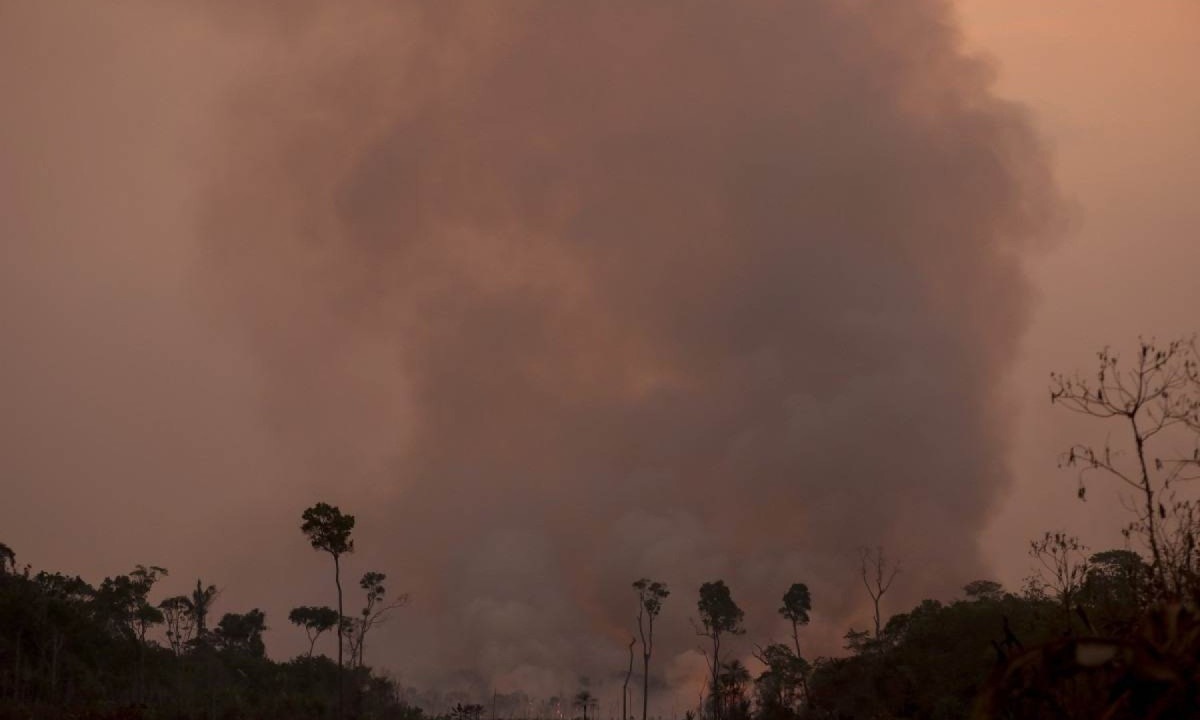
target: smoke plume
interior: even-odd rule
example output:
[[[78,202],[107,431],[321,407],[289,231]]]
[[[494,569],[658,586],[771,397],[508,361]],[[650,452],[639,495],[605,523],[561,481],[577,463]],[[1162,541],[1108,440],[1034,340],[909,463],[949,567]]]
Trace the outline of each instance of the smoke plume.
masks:
[[[205,141],[188,168],[201,182],[187,282],[222,338],[250,354],[253,402],[269,429],[254,436],[276,458],[255,496],[288,498],[255,537],[294,532],[296,508],[326,498],[359,516],[361,553],[415,599],[368,649],[368,661],[401,669],[407,679],[549,694],[574,690],[583,675],[599,686],[620,673],[636,607],[630,582],[646,575],[672,588],[660,620],[654,682],[675,686],[679,703],[694,703],[702,662],[690,624],[700,583],[724,578],[747,613],[748,644],[780,635],[779,599],[792,581],[810,584],[818,616],[812,642],[830,652],[847,623],[866,624],[855,548],[880,545],[903,563],[893,605],[953,590],[987,572],[975,542],[997,496],[1007,487],[1011,410],[1000,390],[1030,309],[1022,257],[1045,238],[1056,207],[1046,154],[1022,109],[991,94],[992,68],[963,52],[951,6],[939,0],[778,2],[218,2],[185,17],[231,48]],[[321,574],[316,558],[299,554],[286,571]]]
[[[401,558],[430,634],[400,654],[506,685],[617,669],[634,606],[629,582],[645,574],[676,589],[662,620],[667,655],[691,649],[687,623],[700,581],[725,577],[748,610],[753,636],[769,635],[778,598],[793,580],[812,583],[820,613],[842,619],[850,610],[856,546],[881,544],[904,561],[907,594],[948,592],[982,570],[974,539],[1006,477],[1007,409],[997,392],[1027,314],[1020,255],[1045,227],[1051,195],[1045,156],[1020,109],[989,95],[989,67],[963,55],[945,3],[524,3],[379,5],[298,13],[244,10],[222,16],[271,46],[262,72],[233,98],[207,217],[208,273],[258,352],[269,382],[266,399],[293,451],[327,482],[360,484],[373,494],[369,522],[388,526],[386,546]]]

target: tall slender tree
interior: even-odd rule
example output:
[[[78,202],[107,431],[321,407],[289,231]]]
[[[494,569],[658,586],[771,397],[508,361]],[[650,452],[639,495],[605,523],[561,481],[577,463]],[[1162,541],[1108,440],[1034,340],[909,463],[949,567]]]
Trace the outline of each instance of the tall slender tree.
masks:
[[[744,613],[733,600],[729,589],[723,581],[705,582],[699,590],[698,608],[701,626],[697,628],[697,633],[711,641],[712,656],[710,660],[711,680],[710,696],[713,716],[718,720],[722,717],[722,699],[720,676],[722,665],[720,660],[721,640],[724,635],[736,635],[745,633],[742,624]]]
[[[303,511],[301,529],[315,550],[327,553],[333,558],[335,570],[335,583],[337,590],[339,619],[344,617],[342,587],[340,581],[340,556],[353,552],[355,541],[350,537],[355,524],[354,516],[342,513],[338,507],[321,502]],[[343,644],[344,640],[343,627],[344,623],[339,622],[337,626],[338,634],[338,665],[339,669],[338,696],[338,718],[344,717]]]
[[[665,583],[642,578],[633,583],[633,587],[638,591],[639,609],[637,620],[643,651],[643,673],[642,720],[647,720],[649,674],[648,667],[653,648],[653,637],[654,621],[661,611],[662,603],[670,593]]]
[[[811,603],[811,595],[806,583],[794,583],[785,594],[783,598],[783,603],[778,612],[791,623],[797,667],[804,668],[804,663],[800,649],[798,634],[799,627],[806,625],[810,622]],[[806,673],[800,672],[798,677],[807,700],[808,694]]]
[[[779,609],[779,614],[789,621],[792,626],[796,656],[800,657],[800,649],[798,637],[798,627],[809,624],[811,607],[811,598],[810,591],[804,583],[794,583],[785,594],[783,598],[783,604]]]

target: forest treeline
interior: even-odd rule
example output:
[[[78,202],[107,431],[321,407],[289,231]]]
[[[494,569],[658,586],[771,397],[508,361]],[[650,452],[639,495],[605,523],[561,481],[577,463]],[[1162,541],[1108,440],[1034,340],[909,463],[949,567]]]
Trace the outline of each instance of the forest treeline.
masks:
[[[889,617],[883,610],[901,566],[880,547],[859,549],[861,592],[874,610],[869,627],[845,633],[845,656],[810,657],[803,637],[816,599],[802,581],[782,590],[778,614],[790,631],[786,640],[744,637],[744,614],[727,583],[718,579],[703,584],[685,604],[660,580],[641,578],[632,583],[630,602],[637,614],[629,636],[627,665],[612,671],[622,690],[621,717],[649,720],[655,623],[662,614],[687,614],[707,663],[708,675],[686,720],[806,720],[818,718],[1200,718],[1200,510],[1190,494],[1189,480],[1200,479],[1200,359],[1194,339],[1161,344],[1142,340],[1131,358],[1102,349],[1092,374],[1051,375],[1051,402],[1096,419],[1104,428],[1104,444],[1077,444],[1065,450],[1061,465],[1075,472],[1081,500],[1097,482],[1119,487],[1131,519],[1122,529],[1126,547],[1094,552],[1066,530],[1054,529],[1028,543],[1033,575],[1013,591],[987,579],[969,582],[958,600],[928,600]],[[262,637],[268,619],[258,609],[212,617],[218,589],[199,580],[190,593],[153,601],[150,596],[166,569],[143,565],[93,586],[79,577],[21,566],[13,549],[0,543],[0,718],[421,718],[428,713],[408,701],[396,682],[366,665],[366,651],[372,630],[408,598],[388,595],[384,573],[366,571],[355,584],[342,576],[344,556],[353,552],[354,517],[320,502],[303,513],[301,530],[313,549],[327,555],[338,607],[300,606],[287,619],[308,637],[308,652],[285,662],[267,658]],[[464,698],[431,710],[456,720],[496,717],[597,718],[599,702],[585,683],[573,696],[533,702],[527,697]],[[325,632],[336,636],[337,659],[314,654],[315,643]],[[750,655],[759,662],[754,672],[742,661]]]
[[[168,569],[142,565],[93,586],[79,577],[19,565],[15,550],[0,542],[0,718],[324,718],[347,717],[416,720],[422,712],[401,701],[401,690],[393,679],[375,672],[365,662],[367,638],[389,611],[407,603],[407,596],[388,599],[383,572],[367,571],[356,585],[363,607],[352,614],[343,613],[342,556],[353,551],[354,518],[323,502],[305,510],[301,529],[314,548],[332,557],[331,586],[336,585],[339,608],[303,606],[291,610],[288,618],[309,640],[308,652],[283,663],[267,658],[263,635],[267,627],[267,616],[259,608],[213,616],[219,589],[198,579],[192,591],[153,602],[150,595]],[[336,661],[313,652],[317,638],[330,631],[338,636]]]

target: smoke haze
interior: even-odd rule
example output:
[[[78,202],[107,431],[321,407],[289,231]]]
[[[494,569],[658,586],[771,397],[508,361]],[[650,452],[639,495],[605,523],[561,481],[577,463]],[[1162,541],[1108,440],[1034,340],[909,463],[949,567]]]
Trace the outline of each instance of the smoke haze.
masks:
[[[359,516],[359,549],[350,574],[377,568],[415,598],[368,650],[368,661],[402,670],[407,680],[549,694],[575,689],[580,675],[604,684],[621,668],[635,607],[631,581],[647,575],[672,587],[659,628],[658,678],[690,704],[702,664],[689,623],[701,581],[724,578],[747,613],[749,638],[759,643],[782,630],[774,611],[790,582],[809,583],[818,613],[811,642],[830,653],[847,622],[861,625],[855,547],[880,544],[905,564],[896,604],[950,592],[989,572],[977,538],[1009,481],[1013,412],[1002,391],[1032,309],[1023,261],[1053,230],[1059,207],[1046,153],[1023,109],[992,95],[993,68],[965,54],[950,5],[942,2],[762,2],[726,3],[213,3],[203,12],[125,5],[81,19],[42,5],[7,5],[6,37],[27,64],[3,63],[4,92],[17,99],[0,117],[4,302],[0,317],[13,344],[3,382],[17,412],[4,414],[4,467],[33,513],[76,525],[42,552],[69,556],[80,539],[112,554],[93,563],[101,574],[134,562],[165,563],[183,587],[197,572],[227,584],[226,609],[264,603],[273,618],[275,653],[300,647],[282,619],[290,606],[329,601],[328,569],[297,533],[300,509],[324,498]],[[88,508],[127,512],[122,540]],[[36,58],[40,84],[25,77]]]

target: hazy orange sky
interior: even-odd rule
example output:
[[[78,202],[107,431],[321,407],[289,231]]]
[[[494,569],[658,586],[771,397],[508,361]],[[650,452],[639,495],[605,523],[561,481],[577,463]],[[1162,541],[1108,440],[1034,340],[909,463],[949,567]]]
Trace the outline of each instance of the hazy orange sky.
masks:
[[[665,6],[417,3],[223,2],[183,5],[0,1],[0,397],[0,536],[25,562],[99,579],[143,562],[169,566],[166,590],[179,593],[201,576],[224,587],[218,612],[267,608],[272,654],[296,653],[304,639],[282,620],[289,606],[328,601],[327,569],[296,530],[301,509],[326,498],[361,517],[355,571],[382,569],[416,601],[380,632],[376,659],[418,683],[462,666],[485,681],[544,690],[620,659],[628,575],[674,572],[663,681],[681,684],[699,668],[687,625],[698,580],[727,575],[745,595],[804,578],[817,590],[812,642],[826,651],[866,615],[849,595],[854,544],[885,542],[905,559],[895,607],[990,574],[1015,587],[1028,572],[1027,541],[1048,528],[1076,532],[1097,548],[1117,543],[1121,512],[1111,488],[1097,487],[1084,505],[1055,457],[1071,440],[1101,437],[1105,430],[1049,407],[1048,371],[1087,368],[1100,345],[1129,348],[1139,333],[1170,337],[1199,331],[1200,202],[1200,5],[1193,0],[958,0],[955,21],[941,1],[752,4],[735,17],[714,3],[676,17]],[[744,597],[755,637],[772,632],[774,598]],[[729,502],[730,475],[747,498]]]
[[[1053,148],[1057,178],[1073,207],[1073,222],[1055,250],[1029,260],[1028,269],[1040,297],[1010,385],[1021,406],[1020,430],[1013,458],[1015,485],[989,531],[988,547],[1009,582],[1015,582],[1029,563],[1017,538],[1032,538],[1046,528],[1065,527],[1099,547],[1120,542],[1113,529],[1124,517],[1113,488],[1098,487],[1087,504],[1073,500],[1074,476],[1055,467],[1058,452],[1076,440],[1103,438],[1104,426],[1073,418],[1049,405],[1047,384],[1049,370],[1091,369],[1092,352],[1106,345],[1130,349],[1139,334],[1169,338],[1200,331],[1200,282],[1200,205],[1195,199],[1200,182],[1200,88],[1195,73],[1200,64],[1200,4],[1186,0],[1157,0],[1135,4],[1108,1],[960,0],[959,5],[969,45],[993,58],[998,70],[997,92],[1025,103]]]

